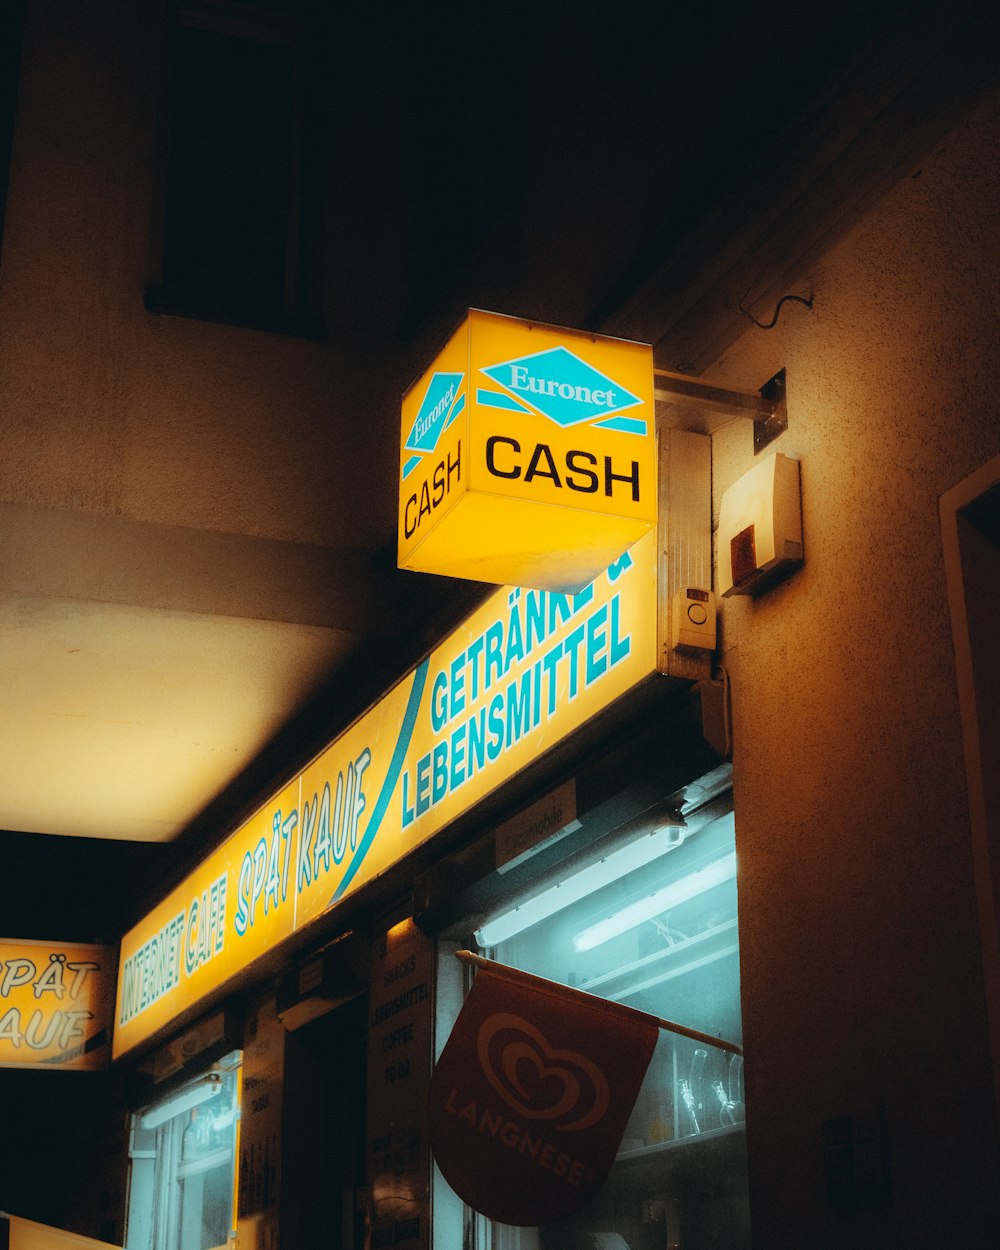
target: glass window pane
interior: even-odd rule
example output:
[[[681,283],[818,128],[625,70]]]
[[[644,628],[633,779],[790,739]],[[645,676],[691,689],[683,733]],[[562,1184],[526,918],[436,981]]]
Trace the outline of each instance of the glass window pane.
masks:
[[[732,809],[728,804],[679,820],[646,821],[631,839],[616,838],[604,858],[541,883],[533,897],[521,899],[518,915],[494,915],[476,934],[490,958],[741,1045],[735,839]],[[750,1246],[745,1146],[742,1056],[662,1029],[610,1177],[596,1196],[575,1217],[538,1229],[514,1229],[496,1225],[481,1239],[482,1250],[654,1250],[677,1245],[686,1250],[743,1250]],[[490,935],[510,933],[489,946]]]
[[[212,1250],[229,1244],[233,1228],[233,1200],[239,1104],[239,1055],[230,1055],[213,1070],[146,1107],[134,1116],[131,1141],[128,1240],[129,1250]]]

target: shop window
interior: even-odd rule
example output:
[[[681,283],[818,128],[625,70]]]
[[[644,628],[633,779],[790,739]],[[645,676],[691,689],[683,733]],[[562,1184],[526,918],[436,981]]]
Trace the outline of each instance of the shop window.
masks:
[[[612,849],[596,850],[544,879],[479,922],[473,936],[484,955],[499,962],[742,1045],[734,817],[728,795],[674,823],[649,817],[614,835]],[[441,1218],[463,1223],[477,1250],[577,1250],[581,1247],[613,1247],[617,1250],[661,1250],[665,1246],[683,1246],[685,1250],[746,1250],[750,1246],[742,1055],[662,1029],[609,1178],[576,1215],[540,1228],[517,1228],[492,1222],[461,1206],[439,1177]],[[442,959],[442,1000],[457,975],[450,961]]]
[[[211,1250],[228,1245],[235,1234],[236,1216],[234,1201],[240,1090],[240,1055],[236,1051],[207,1072],[140,1109],[132,1119],[129,1158],[130,1166],[127,1241],[130,1250]]]
[[[513,209],[525,186],[521,71],[523,36],[503,5],[448,5],[435,9],[417,5],[400,12],[407,52],[402,65],[404,104],[400,123],[405,129],[403,229],[406,250],[408,299],[401,330],[408,337]],[[448,72],[428,72],[428,66],[445,66]]]
[[[1000,1099],[1000,718],[996,715],[1000,699],[1000,660],[996,643],[996,624],[1000,610],[1000,458],[996,458],[942,496],[940,505],[969,801],[972,848],[981,939],[980,947],[992,1052],[994,1085]]]
[[[311,59],[318,43],[303,6],[289,1],[250,6],[203,0],[176,10],[165,90],[165,162],[161,230],[161,279],[147,295],[147,306],[153,311],[310,336],[320,335],[317,251],[318,245],[317,111],[312,96]]]

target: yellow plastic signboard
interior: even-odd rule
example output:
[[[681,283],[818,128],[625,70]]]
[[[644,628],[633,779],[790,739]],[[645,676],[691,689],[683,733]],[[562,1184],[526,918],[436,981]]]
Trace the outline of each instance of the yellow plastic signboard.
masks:
[[[123,938],[120,953],[113,1052],[114,1058],[171,1022],[181,1009],[203,998],[293,932],[295,902],[289,891],[297,848],[296,828],[299,787],[298,779],[278,793],[266,807],[260,809]]]
[[[111,1014],[114,989],[115,953],[112,948],[90,944],[0,939],[0,1067],[35,1067],[57,1069],[96,1069],[106,1067],[111,1055]]]
[[[425,659],[241,827],[122,940],[113,1054],[120,1056],[164,1028],[179,1013],[215,991],[273,947],[380,874],[656,670],[656,536],[650,533],[577,594],[508,587],[495,593]]]
[[[0,1244],[8,1250],[121,1250],[118,1246],[20,1217],[0,1213]]]
[[[403,400],[399,488],[398,565],[403,568],[502,584],[571,591],[582,588],[655,525],[657,504],[652,349],[645,345],[473,310]]]

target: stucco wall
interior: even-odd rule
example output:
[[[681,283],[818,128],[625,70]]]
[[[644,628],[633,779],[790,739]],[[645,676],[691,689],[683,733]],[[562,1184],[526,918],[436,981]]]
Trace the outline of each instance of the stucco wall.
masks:
[[[766,1250],[1000,1245],[996,1112],[989,1073],[961,740],[938,511],[940,494],[1000,451],[996,331],[1000,302],[996,228],[1000,99],[992,99],[944,143],[808,274],[796,294],[814,287],[814,309],[787,303],[774,330],[750,329],[711,373],[716,380],[757,387],[783,366],[788,369],[789,429],[772,448],[800,459],[806,563],[788,582],[759,599],[724,600],[721,655],[731,675],[754,1244]],[[894,1194],[882,1204],[833,1205],[824,1194],[823,1123],[841,1115],[875,1123],[885,1111]],[[750,422],[736,421],[712,440],[716,520],[721,492],[754,463]]]
[[[367,368],[382,347],[353,295],[337,291],[335,334],[323,343],[150,314],[143,308],[144,289],[156,279],[158,179],[161,175],[162,5],[84,2],[72,5],[41,3],[29,5],[4,237],[0,310],[4,347],[0,363],[0,400],[5,416],[0,498],[14,503],[114,515],[147,522],[316,544],[364,544],[392,531],[395,496],[371,489],[371,477],[393,481],[399,431],[392,419],[376,424],[364,419],[372,411],[396,413],[402,382]],[[345,344],[343,321],[349,318],[356,338]],[[392,310],[381,306],[382,325],[392,325]],[[372,210],[372,230],[387,222]]]
[[[782,366],[788,368],[790,428],[775,447],[802,460],[806,563],[793,579],[758,601],[731,599],[723,607],[721,655],[732,677],[752,1200],[755,1238],[761,1250],[945,1246],[973,1250],[1000,1242],[996,1113],[991,1099],[959,725],[937,507],[941,493],[1000,450],[996,332],[1000,287],[995,238],[1000,100],[979,111],[803,280],[816,293],[813,311],[789,304],[773,331],[750,328],[711,375],[739,386],[758,386]],[[154,216],[161,31],[144,3],[30,4],[3,252],[0,501],[306,544],[358,543],[390,526],[394,502],[355,471],[359,445],[382,480],[394,479],[396,427],[359,425],[357,414],[397,406],[400,379],[369,370],[382,345],[368,332],[397,318],[384,301],[394,247],[372,205],[363,242],[390,254],[372,280],[367,248],[346,230],[338,245],[357,252],[355,298],[343,300],[329,345],[147,315],[142,306]],[[886,1111],[894,1197],[883,1206],[836,1209],[824,1199],[823,1122],[843,1115],[869,1120]],[[734,423],[714,437],[715,498],[753,462],[749,422]]]

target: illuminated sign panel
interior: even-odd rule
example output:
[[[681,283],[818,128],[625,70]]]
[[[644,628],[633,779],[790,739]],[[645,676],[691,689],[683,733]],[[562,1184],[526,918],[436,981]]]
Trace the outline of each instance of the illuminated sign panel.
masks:
[[[111,1013],[114,988],[115,954],[112,948],[89,944],[8,940],[0,940],[0,1067],[36,1067],[54,1069],[92,1069],[106,1067],[111,1053]]]
[[[400,471],[398,562],[400,567],[478,580],[557,590],[576,590],[586,585],[656,523],[656,491],[652,351],[645,345],[546,326],[473,310],[403,401]]]
[[[181,1011],[217,989],[275,945],[381,873],[656,670],[656,537],[650,533],[577,594],[505,587],[492,596],[422,662],[243,825],[122,941],[113,1054],[122,1055],[167,1025]]]
[[[267,807],[259,810],[123,939],[119,966],[114,1043],[115,1056],[170,1022],[183,1007],[200,1000],[294,931],[294,898],[290,891],[297,845],[295,834],[299,788],[297,781],[280,791]]]

